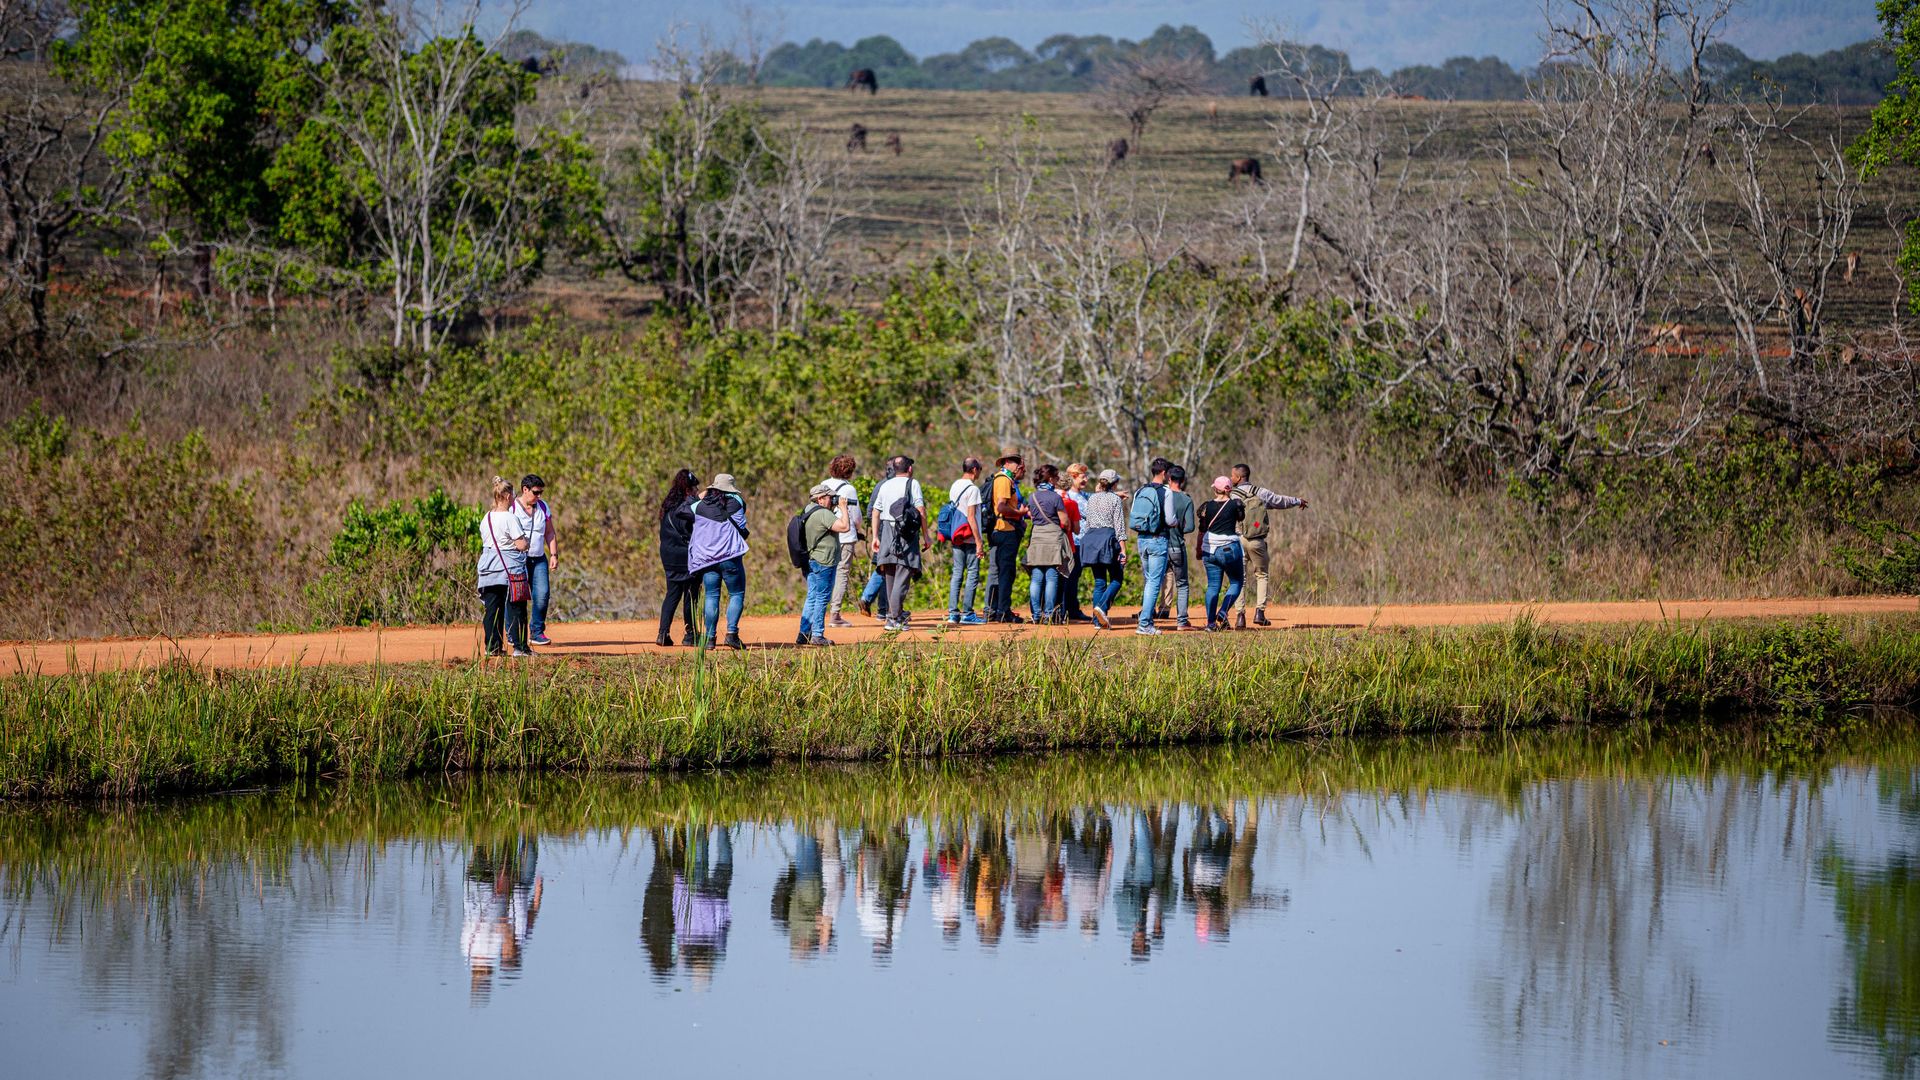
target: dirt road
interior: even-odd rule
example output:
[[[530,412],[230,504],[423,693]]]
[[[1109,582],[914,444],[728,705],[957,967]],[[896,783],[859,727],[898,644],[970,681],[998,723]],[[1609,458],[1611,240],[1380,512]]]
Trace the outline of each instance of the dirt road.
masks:
[[[0,644],[6,672],[35,671],[48,675],[157,666],[176,657],[207,668],[232,668],[448,661],[470,659],[480,651],[477,623],[457,626],[356,629],[307,634],[37,642]],[[1909,597],[1852,597],[1844,598],[1534,604],[1404,605],[1373,607],[1273,607],[1274,630],[1320,627],[1411,627],[1500,623],[1526,613],[1548,623],[1616,623],[1804,616],[1816,614],[1920,614],[1920,599]],[[553,645],[537,650],[540,656],[599,656],[669,652],[654,645],[655,625],[637,622],[564,623],[548,628]],[[1101,634],[1133,636],[1130,614],[1108,632],[1088,626],[1037,629],[1024,626],[975,626],[948,633],[949,639],[978,642],[1018,632],[1043,638],[1086,637]],[[795,616],[764,616],[745,619],[740,632],[750,647],[792,645],[797,628]],[[855,628],[831,632],[838,645],[882,639],[879,621],[854,614]],[[936,615],[916,615],[912,637],[926,639]],[[1196,608],[1196,624],[1205,619]]]

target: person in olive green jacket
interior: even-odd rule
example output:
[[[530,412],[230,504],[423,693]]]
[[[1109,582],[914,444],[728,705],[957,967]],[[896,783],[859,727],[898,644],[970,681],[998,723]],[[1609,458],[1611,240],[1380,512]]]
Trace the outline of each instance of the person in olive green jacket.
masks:
[[[1269,577],[1269,511],[1308,507],[1307,500],[1278,494],[1251,483],[1250,467],[1243,463],[1232,467],[1233,495],[1243,500],[1244,514],[1240,527],[1247,572],[1252,581],[1252,588],[1242,590],[1234,608],[1236,628],[1246,628],[1246,609],[1250,593],[1256,596],[1254,623],[1259,626],[1270,625],[1265,612],[1268,601]]]

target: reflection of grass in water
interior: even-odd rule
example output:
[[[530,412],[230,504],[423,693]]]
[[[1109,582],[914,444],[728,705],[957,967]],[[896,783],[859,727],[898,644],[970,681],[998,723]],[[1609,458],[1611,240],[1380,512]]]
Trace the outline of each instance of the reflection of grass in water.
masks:
[[[1889,1077],[1911,1076],[1920,1061],[1920,852],[1910,848],[1895,851],[1879,863],[1857,859],[1838,841],[1821,863],[1821,876],[1833,891],[1836,915],[1844,933],[1852,977],[1831,1011],[1830,1024],[1836,1040],[1877,1056]],[[1910,831],[1920,824],[1920,772],[1910,760],[1900,765],[1885,764],[1879,771],[1881,801]]]
[[[536,834],[563,837],[604,830],[627,834],[658,828],[698,834],[711,825],[835,822],[843,826],[889,826],[908,818],[949,821],[1062,812],[1092,805],[1213,805],[1291,795],[1330,799],[1352,791],[1416,800],[1437,792],[1464,791],[1512,804],[1530,784],[1558,777],[1658,778],[1764,774],[1772,767],[1764,731],[1753,727],[1690,727],[1665,732],[1635,725],[1383,739],[1324,739],[1239,747],[1183,748],[867,765],[791,765],[700,773],[436,778],[407,783],[286,787],[220,797],[96,805],[14,803],[0,812],[0,895],[17,896],[42,886],[95,899],[117,893],[162,895],[198,875],[241,867],[261,879],[284,880],[297,852],[327,859],[401,840],[469,846]],[[1802,763],[1815,781],[1835,765],[1866,763],[1920,771],[1920,728],[1909,714],[1886,714]]]
[[[1506,626],[1369,633],[1309,632],[1143,642],[1127,637],[964,646],[901,643],[834,650],[490,668],[432,666],[205,673],[183,669],[0,681],[0,794],[74,796],[212,790],[283,778],[377,779],[460,771],[700,766],[786,759],[896,759],[1016,750],[1153,745],[1288,736],[1471,729],[1727,712],[1770,707],[1789,692],[1795,701],[1910,701],[1920,688],[1920,621],[1903,617],[1817,624],[1766,622],[1615,628],[1544,628],[1523,620]],[[1782,665],[1782,645],[1824,651],[1821,664]]]

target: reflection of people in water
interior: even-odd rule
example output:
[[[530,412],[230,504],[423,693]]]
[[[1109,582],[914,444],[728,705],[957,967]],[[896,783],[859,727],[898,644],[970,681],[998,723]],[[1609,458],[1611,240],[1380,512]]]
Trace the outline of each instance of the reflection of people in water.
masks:
[[[1061,839],[1066,823],[1060,814],[1049,814],[1040,819],[1024,818],[1015,826],[1012,888],[1015,926],[1023,936],[1033,937],[1042,923],[1057,925],[1065,923],[1064,874],[1061,867]]]
[[[656,980],[669,978],[678,962],[690,972],[697,986],[706,986],[724,953],[731,920],[729,894],[732,872],[731,832],[726,827],[653,830],[654,861],[643,895],[641,935]]]
[[[1070,908],[1078,911],[1080,930],[1088,938],[1097,937],[1100,911],[1109,886],[1112,861],[1112,823],[1104,808],[1093,805],[1076,813],[1063,844],[1067,896]]]
[[[977,939],[982,945],[991,947],[999,942],[1006,920],[1004,889],[1007,883],[1009,862],[1006,838],[1002,823],[998,818],[983,818],[977,825],[971,856],[963,876],[963,893],[972,903]]]
[[[529,834],[510,841],[474,845],[464,884],[463,952],[470,967],[470,995],[475,1003],[486,1001],[496,971],[517,972],[542,902],[543,879],[537,875],[537,839]]]
[[[1217,810],[1203,806],[1197,811],[1195,833],[1185,857],[1185,883],[1182,893],[1194,910],[1196,939],[1203,941],[1227,938],[1233,914],[1245,909],[1271,906],[1273,898],[1254,891],[1252,866],[1258,839],[1258,808],[1256,803],[1241,819],[1235,834],[1237,807],[1231,804]]]
[[[874,956],[882,960],[891,954],[896,932],[907,913],[912,889],[914,872],[910,862],[910,841],[905,821],[901,821],[890,827],[862,829],[856,873],[857,914],[864,934],[871,942]]]
[[[964,877],[970,854],[966,831],[945,823],[937,827],[940,833],[937,837],[931,834],[923,858],[921,877],[929,894],[932,919],[948,944],[958,941],[966,899]]]
[[[772,898],[772,917],[776,926],[787,931],[793,957],[802,958],[825,953],[833,947],[833,924],[844,890],[844,878],[838,831],[831,822],[824,822],[809,831],[807,826],[797,826],[795,848],[788,867],[776,881]]]
[[[1172,866],[1178,831],[1179,812],[1176,806],[1161,807],[1148,805],[1133,812],[1131,850],[1115,898],[1116,918],[1120,925],[1130,929],[1130,952],[1134,959],[1143,961],[1150,958],[1153,943],[1164,940],[1166,908],[1174,901]]]

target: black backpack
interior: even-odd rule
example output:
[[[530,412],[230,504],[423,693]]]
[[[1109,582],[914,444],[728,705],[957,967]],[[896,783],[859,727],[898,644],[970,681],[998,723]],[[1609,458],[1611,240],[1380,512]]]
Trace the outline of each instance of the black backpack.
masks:
[[[787,525],[787,548],[790,561],[795,568],[804,572],[810,570],[810,554],[805,539],[806,524],[813,512],[825,510],[816,504],[809,504],[807,507],[792,517]]]
[[[913,498],[918,482],[908,477],[901,497],[893,501],[888,510],[896,525],[897,533],[917,537],[924,524],[924,517],[922,511],[913,505]],[[925,494],[922,489],[922,502]]]

